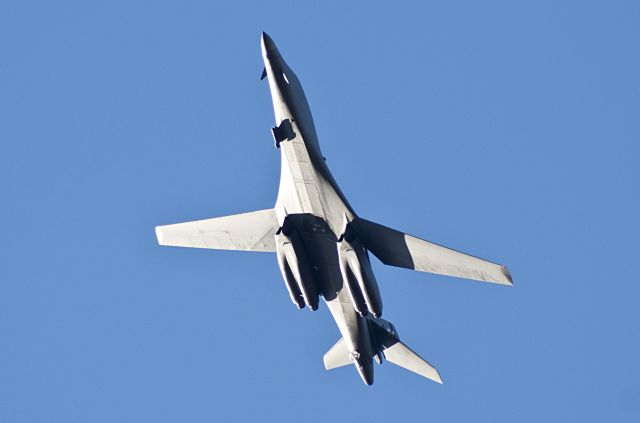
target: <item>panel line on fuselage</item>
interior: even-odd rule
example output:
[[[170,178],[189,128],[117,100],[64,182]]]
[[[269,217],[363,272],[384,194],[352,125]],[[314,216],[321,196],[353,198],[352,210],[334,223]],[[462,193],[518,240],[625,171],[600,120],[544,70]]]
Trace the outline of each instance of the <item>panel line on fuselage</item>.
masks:
[[[286,165],[289,170],[288,174],[282,175],[282,178],[291,178],[289,186],[295,190],[295,195],[299,201],[300,210],[292,209],[292,205],[284,203],[289,213],[308,213],[325,219],[325,212],[322,204],[320,191],[317,184],[318,178],[315,170],[308,153],[307,148],[298,128],[294,121],[294,129],[297,135],[293,140],[283,142],[279,145],[282,151],[282,160],[286,160]]]

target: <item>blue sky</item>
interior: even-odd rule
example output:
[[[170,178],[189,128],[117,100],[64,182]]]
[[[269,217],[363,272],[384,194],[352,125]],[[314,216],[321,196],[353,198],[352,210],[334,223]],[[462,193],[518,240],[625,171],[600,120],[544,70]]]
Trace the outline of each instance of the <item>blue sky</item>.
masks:
[[[260,420],[322,422],[339,420],[448,422],[633,421],[640,419],[640,355],[638,253],[640,102],[640,7],[637,2],[315,2],[113,2],[19,2],[4,3],[0,11],[0,219],[4,223],[0,248],[0,422],[195,422]],[[439,368],[445,384],[441,386],[386,363],[376,368],[376,385],[365,387],[352,367],[325,373],[321,357],[340,336],[326,309],[297,311],[290,303],[273,255],[157,247],[153,229],[157,225],[271,207],[277,191],[279,158],[268,132],[274,120],[267,84],[258,80],[262,69],[258,34],[268,31],[306,89],[327,163],[357,212],[364,217],[509,266],[517,286],[507,288],[374,265],[385,304],[385,317],[396,325],[404,341]]]

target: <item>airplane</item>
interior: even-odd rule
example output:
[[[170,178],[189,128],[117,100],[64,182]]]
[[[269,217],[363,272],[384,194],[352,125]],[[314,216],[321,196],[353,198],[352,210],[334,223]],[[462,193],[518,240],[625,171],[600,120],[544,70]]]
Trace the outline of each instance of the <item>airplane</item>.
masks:
[[[273,208],[234,215],[155,227],[159,245],[199,248],[264,252],[274,252],[291,301],[298,308],[318,309],[320,296],[324,300],[343,337],[323,356],[326,370],[353,364],[365,384],[372,385],[374,378],[374,361],[380,364],[385,360],[439,383],[443,381],[436,369],[402,342],[395,327],[381,317],[383,309],[379,288],[371,266],[369,252],[387,265],[450,276],[507,285],[514,284],[506,267],[447,248],[365,219],[356,214],[330,172],[320,148],[313,119],[304,91],[296,75],[286,63],[272,39],[264,32],[260,35],[264,68],[261,79],[268,79],[275,117],[275,125],[271,130],[275,145],[281,156],[281,169],[278,195]]]

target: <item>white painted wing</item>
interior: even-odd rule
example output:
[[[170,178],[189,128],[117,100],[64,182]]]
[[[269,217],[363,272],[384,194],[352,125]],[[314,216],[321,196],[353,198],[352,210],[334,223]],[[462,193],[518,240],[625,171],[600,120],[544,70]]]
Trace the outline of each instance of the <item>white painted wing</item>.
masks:
[[[438,274],[508,285],[513,285],[510,273],[504,266],[453,250],[434,243],[429,242],[361,218],[358,218],[351,223],[366,249],[370,251],[385,264],[400,267]]]
[[[437,370],[403,343],[398,341],[383,351],[385,358],[390,362],[436,382],[442,384],[441,378]]]
[[[232,250],[272,252],[276,250],[274,236],[279,227],[274,209],[267,209],[252,212],[215,218],[155,227],[157,238],[160,245],[198,248]]]

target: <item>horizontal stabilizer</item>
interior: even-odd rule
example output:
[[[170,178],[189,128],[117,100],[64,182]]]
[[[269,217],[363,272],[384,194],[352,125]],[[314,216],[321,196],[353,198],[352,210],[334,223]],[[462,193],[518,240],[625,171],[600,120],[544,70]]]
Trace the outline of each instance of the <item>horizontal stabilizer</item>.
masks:
[[[275,240],[275,234],[279,227],[274,209],[267,209],[252,212],[215,218],[155,227],[157,238],[160,245],[198,248],[232,250],[272,252],[276,251]]]
[[[264,67],[262,72],[261,77],[260,79],[262,80],[266,78],[267,76],[267,74],[266,67]]]
[[[441,384],[443,383],[437,370],[408,347],[398,340],[396,343],[384,349],[383,353],[387,361],[432,380]]]
[[[401,232],[361,218],[357,219],[350,223],[366,248],[385,264],[400,267],[438,274],[508,285],[513,285],[511,276],[506,267],[423,240]]]
[[[329,370],[347,365],[352,363],[346,344],[342,338],[324,355],[323,361],[324,361],[325,370]]]

